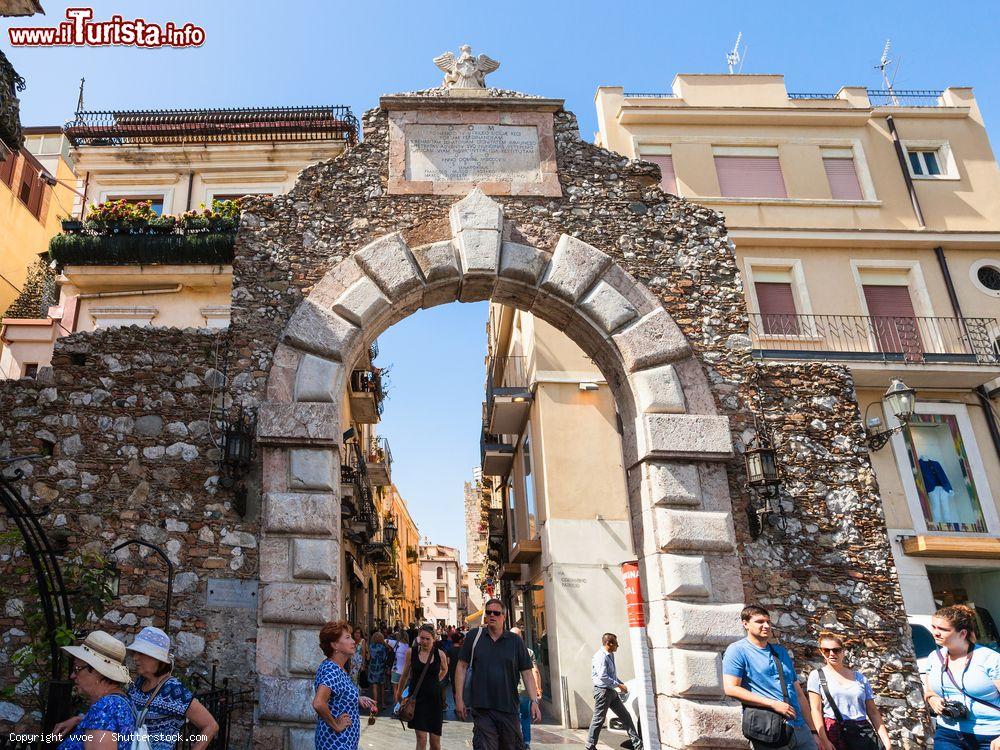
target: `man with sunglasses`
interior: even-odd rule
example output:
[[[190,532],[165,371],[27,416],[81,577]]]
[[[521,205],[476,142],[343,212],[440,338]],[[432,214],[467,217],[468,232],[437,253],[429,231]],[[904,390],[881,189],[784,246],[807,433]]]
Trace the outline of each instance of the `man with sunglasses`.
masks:
[[[595,653],[592,659],[592,679],[595,702],[595,708],[588,734],[586,750],[595,750],[602,729],[609,709],[613,711],[625,727],[629,737],[629,744],[622,746],[637,750],[642,750],[642,743],[632,718],[622,701],[619,693],[623,694],[627,692],[625,684],[618,679],[614,655],[619,646],[617,636],[611,632],[602,635],[602,648]]]
[[[464,721],[470,710],[473,718],[473,750],[523,750],[524,744],[519,721],[518,683],[522,678],[529,696],[537,696],[537,688],[532,671],[531,658],[522,639],[505,628],[505,610],[499,599],[490,599],[483,605],[486,625],[467,635],[460,651],[455,672],[455,695],[456,713]],[[542,719],[537,697],[531,700],[531,718],[534,723]],[[471,669],[470,684],[466,686],[466,672]]]

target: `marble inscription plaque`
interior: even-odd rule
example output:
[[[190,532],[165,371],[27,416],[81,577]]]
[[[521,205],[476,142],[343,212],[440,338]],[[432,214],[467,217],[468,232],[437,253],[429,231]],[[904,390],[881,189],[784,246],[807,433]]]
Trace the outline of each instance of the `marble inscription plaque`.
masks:
[[[440,182],[541,182],[542,176],[537,127],[529,125],[453,124],[414,124],[406,127],[406,180]]]
[[[389,110],[389,168],[388,193],[393,194],[467,195],[476,186],[489,195],[522,195],[558,197],[562,194],[557,172],[553,131],[553,116],[552,112],[478,110],[448,109]]]

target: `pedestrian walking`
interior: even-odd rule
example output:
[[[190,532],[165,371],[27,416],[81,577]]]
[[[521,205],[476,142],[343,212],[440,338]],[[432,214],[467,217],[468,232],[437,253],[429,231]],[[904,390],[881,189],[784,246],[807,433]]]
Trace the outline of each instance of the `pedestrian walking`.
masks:
[[[367,652],[367,643],[364,638],[362,629],[356,626],[353,630],[352,636],[356,644],[355,652],[351,659],[349,672],[352,682],[362,688],[360,676],[368,657]]]
[[[446,679],[446,687],[443,691],[443,700],[447,708],[447,698],[446,694],[449,687],[453,700],[458,688],[455,682],[455,672],[458,661],[458,657],[464,640],[464,636],[460,631],[456,631],[452,636],[445,650],[446,655],[448,658],[448,673]]]
[[[59,735],[72,732],[59,743],[59,750],[129,750],[136,725],[132,706],[124,692],[124,686],[131,681],[125,664],[126,650],[122,643],[104,631],[94,631],[87,636],[81,645],[61,647],[74,659],[70,675],[76,689],[90,704],[83,717],[62,722],[54,727],[53,733]]]
[[[377,630],[372,634],[371,643],[369,647],[367,674],[369,684],[373,692],[373,698],[377,706],[376,711],[380,711],[383,706],[383,684],[385,680],[390,658],[390,651],[386,645],[383,633]]]
[[[743,733],[756,750],[779,750],[783,749],[812,750],[817,747],[817,734],[811,714],[802,710],[808,703],[796,676],[792,658],[784,647],[769,642],[772,634],[771,620],[768,611],[759,605],[748,605],[741,611],[741,622],[748,636],[727,646],[723,660],[723,680],[725,694],[743,703]],[[829,743],[824,737],[820,743],[821,750],[831,750]]]
[[[642,742],[631,716],[621,700],[621,695],[627,693],[627,688],[618,677],[614,655],[619,646],[617,636],[611,632],[602,635],[602,647],[592,656],[592,680],[595,708],[589,730],[586,746],[587,750],[594,750],[605,722],[609,708],[621,720],[627,731],[631,745],[634,750],[641,750]]]
[[[844,639],[835,633],[824,631],[819,634],[818,648],[826,664],[811,673],[807,681],[807,689],[813,721],[821,747],[825,738],[837,750],[879,750],[878,736],[885,750],[891,750],[890,737],[875,702],[871,684],[863,674],[846,666]]]
[[[931,621],[931,630],[937,647],[931,668],[924,676],[925,691],[924,696],[936,723],[934,738],[934,750],[1000,750],[1000,653],[976,643],[977,625],[975,609],[964,605],[954,605],[937,610]]]
[[[401,703],[403,687],[408,685],[409,689],[407,700],[413,702],[412,718],[408,720],[407,726],[416,732],[416,750],[426,750],[429,738],[430,750],[440,750],[443,721],[442,715],[440,682],[447,673],[448,667],[447,657],[436,645],[433,625],[425,624],[419,629],[416,643],[407,653],[400,681],[396,686],[395,697],[397,703]],[[399,713],[403,716],[407,709],[402,706]]]
[[[387,641],[387,645],[393,650],[393,658],[391,676],[391,688],[394,692],[397,684],[399,684],[406,659],[412,641],[408,639],[406,631],[401,630],[396,633],[394,638]]]
[[[530,710],[532,698],[541,700],[541,677],[537,666],[537,662],[534,650],[526,645],[531,661],[531,668],[537,691],[534,696],[529,696],[526,685],[522,679],[519,685],[519,719],[526,750],[530,750],[531,736],[531,714]],[[520,637],[523,641],[524,637],[521,628],[515,626],[510,632]]]
[[[315,693],[312,705],[318,717],[315,733],[315,750],[357,750],[360,737],[359,705],[371,711],[377,711],[375,700],[360,695],[358,687],[351,680],[348,673],[350,661],[357,647],[351,632],[351,627],[345,620],[325,624],[319,635],[320,646],[326,658],[318,667],[314,681]]]
[[[537,696],[537,688],[531,667],[531,660],[523,640],[504,628],[505,611],[500,599],[489,599],[483,607],[487,625],[467,635],[460,652],[455,674],[456,713],[464,721],[470,711],[473,719],[473,746],[475,750],[523,750],[523,741],[519,720],[519,705],[517,686],[519,677],[525,681],[529,696]],[[530,711],[532,721],[541,721],[538,698],[532,698]]]

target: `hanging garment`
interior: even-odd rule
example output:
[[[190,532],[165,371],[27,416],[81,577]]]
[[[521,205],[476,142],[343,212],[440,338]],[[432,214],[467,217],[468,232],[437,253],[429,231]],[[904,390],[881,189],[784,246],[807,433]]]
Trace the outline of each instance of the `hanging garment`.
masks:
[[[954,491],[945,471],[939,462],[933,459],[920,457],[918,461],[922,476],[926,492],[929,493],[936,488],[940,487],[949,492]]]

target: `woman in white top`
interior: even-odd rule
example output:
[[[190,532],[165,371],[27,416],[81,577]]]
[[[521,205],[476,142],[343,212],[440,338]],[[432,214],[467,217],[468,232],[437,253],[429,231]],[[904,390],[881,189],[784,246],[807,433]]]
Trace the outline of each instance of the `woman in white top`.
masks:
[[[395,659],[391,675],[391,681],[394,691],[396,685],[399,683],[406,663],[406,658],[410,648],[406,632],[401,629],[393,639],[386,641],[394,651]]]
[[[810,674],[807,684],[813,723],[817,730],[820,747],[826,750],[877,750],[875,735],[879,737],[887,750],[891,749],[890,737],[875,702],[871,685],[864,675],[845,666],[845,648],[842,636],[824,630],[819,637],[819,648],[826,664]]]

